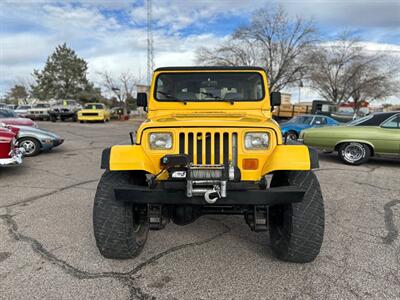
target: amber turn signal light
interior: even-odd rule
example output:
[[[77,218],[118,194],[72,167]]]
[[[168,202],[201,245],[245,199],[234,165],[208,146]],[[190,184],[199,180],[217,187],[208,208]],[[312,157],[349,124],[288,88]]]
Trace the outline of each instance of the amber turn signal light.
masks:
[[[243,159],[242,163],[244,171],[245,170],[256,170],[258,167],[258,159]]]

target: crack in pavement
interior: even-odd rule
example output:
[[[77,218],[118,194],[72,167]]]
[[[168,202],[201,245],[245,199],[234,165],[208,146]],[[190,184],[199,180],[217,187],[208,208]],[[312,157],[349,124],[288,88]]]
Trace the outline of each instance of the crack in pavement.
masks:
[[[43,172],[51,175],[52,176],[69,180],[74,180],[74,178],[68,177],[70,176],[60,175],[59,172],[54,172],[47,169],[44,169],[36,167],[28,166],[23,166],[27,169],[30,169],[36,171]]]
[[[397,238],[399,234],[399,232],[394,222],[394,217],[392,207],[398,204],[400,204],[400,200],[392,200],[384,205],[384,209],[385,215],[384,214],[385,225],[388,232],[386,236],[382,238],[383,242],[386,244],[392,244]]]
[[[352,182],[360,185],[363,185],[375,188],[382,190],[389,191],[399,191],[400,193],[400,189],[395,189],[387,188],[383,187],[368,183],[362,182],[354,181]]]
[[[66,186],[45,193],[35,196],[29,197],[23,200],[10,204],[2,206],[0,206],[0,208],[8,208],[23,204],[26,204],[40,199],[46,197],[50,196],[59,192],[86,184],[98,181],[100,179],[91,179],[93,180],[89,180],[83,181]]]
[[[37,240],[27,235],[22,234],[18,229],[18,225],[11,214],[10,208],[6,208],[6,214],[0,215],[0,219],[4,221],[7,227],[10,237],[17,241],[28,243],[34,252],[38,254],[47,261],[61,268],[66,273],[80,280],[106,278],[111,278],[118,281],[129,289],[129,299],[155,299],[155,297],[143,292],[141,288],[135,285],[136,278],[132,277],[147,266],[151,264],[165,256],[182,249],[200,246],[210,242],[218,238],[227,233],[231,230],[229,226],[218,220],[210,218],[208,219],[216,221],[224,226],[224,230],[219,233],[214,235],[207,239],[200,241],[183,244],[168,249],[158,254],[153,256],[136,266],[135,268],[128,272],[98,272],[98,273],[81,270],[71,265],[67,262],[62,260],[49,251]]]
[[[359,172],[366,173],[370,173],[374,171],[379,168],[368,168],[368,170],[353,169],[347,168],[349,169],[339,168],[318,168],[320,169],[313,170],[313,172],[328,171],[341,171],[350,172],[354,172],[358,173]]]

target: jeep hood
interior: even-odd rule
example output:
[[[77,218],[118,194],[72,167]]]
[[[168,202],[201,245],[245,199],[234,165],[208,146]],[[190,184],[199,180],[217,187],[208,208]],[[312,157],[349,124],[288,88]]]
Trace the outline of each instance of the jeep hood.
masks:
[[[260,114],[250,114],[238,111],[233,112],[203,111],[198,112],[182,113],[179,112],[166,115],[155,116],[151,119],[146,120],[142,125],[144,128],[159,127],[237,127],[276,127],[277,123]]]

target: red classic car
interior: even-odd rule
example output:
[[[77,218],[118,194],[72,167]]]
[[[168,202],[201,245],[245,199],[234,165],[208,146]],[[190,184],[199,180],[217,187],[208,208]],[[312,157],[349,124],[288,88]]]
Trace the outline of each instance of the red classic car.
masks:
[[[18,115],[13,111],[6,109],[4,109],[0,108],[0,123],[3,123],[7,125],[27,126],[32,127],[37,127],[37,124],[31,120],[32,119],[18,117]]]
[[[24,148],[18,148],[16,140],[18,135],[19,129],[17,128],[9,128],[0,126],[0,167],[7,166],[18,165],[22,163],[22,157],[24,152]]]

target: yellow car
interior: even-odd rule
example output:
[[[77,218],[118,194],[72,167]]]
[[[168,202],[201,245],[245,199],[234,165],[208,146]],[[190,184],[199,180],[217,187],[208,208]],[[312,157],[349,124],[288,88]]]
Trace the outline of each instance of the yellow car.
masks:
[[[269,230],[271,246],[274,254],[282,260],[299,263],[312,262],[319,253],[324,233],[324,206],[319,181],[311,169],[318,168],[318,156],[315,150],[301,144],[288,144],[284,143],[279,125],[272,118],[271,108],[280,105],[281,97],[279,92],[268,93],[267,73],[260,67],[171,67],[157,69],[154,73],[149,93],[137,93],[137,105],[145,108],[148,117],[139,127],[135,136],[131,133],[131,145],[116,145],[103,150],[101,166],[105,171],[99,182],[94,201],[93,222],[96,244],[101,254],[107,258],[126,259],[136,257],[145,244],[149,229],[157,230],[163,229],[169,221],[179,225],[187,225],[203,215],[241,215],[252,231],[263,232]]]
[[[105,122],[110,120],[110,112],[103,103],[87,103],[83,108],[83,109],[78,112],[78,121],[82,123],[86,121],[100,121]]]

